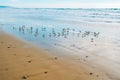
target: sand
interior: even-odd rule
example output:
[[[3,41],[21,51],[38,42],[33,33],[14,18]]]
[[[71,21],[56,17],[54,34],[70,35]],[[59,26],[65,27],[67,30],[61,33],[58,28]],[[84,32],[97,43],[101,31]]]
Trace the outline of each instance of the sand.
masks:
[[[89,65],[84,65],[84,64],[79,62],[79,65],[72,61],[68,58],[59,58],[59,56],[56,57],[56,56],[48,54],[49,53],[41,49],[39,49],[33,46],[32,45],[22,41],[14,37],[3,32],[0,32],[0,80],[109,80],[109,79],[106,75],[102,73],[98,70],[97,70],[90,68],[89,69]],[[87,55],[86,58],[88,57]]]

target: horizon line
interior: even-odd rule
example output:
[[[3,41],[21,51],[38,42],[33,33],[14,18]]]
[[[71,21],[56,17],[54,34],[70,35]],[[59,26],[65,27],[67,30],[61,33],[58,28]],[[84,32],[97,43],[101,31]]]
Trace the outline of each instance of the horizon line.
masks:
[[[54,8],[62,8],[66,9],[64,8],[69,9],[69,8],[78,9],[82,9],[83,8],[90,9],[94,8],[95,9],[96,8],[101,9],[105,8],[103,9],[111,9],[109,8],[113,9],[117,8],[115,9],[120,9],[120,7],[20,7],[14,6],[4,5],[0,5],[1,6],[5,7],[18,8],[47,8],[45,9]]]

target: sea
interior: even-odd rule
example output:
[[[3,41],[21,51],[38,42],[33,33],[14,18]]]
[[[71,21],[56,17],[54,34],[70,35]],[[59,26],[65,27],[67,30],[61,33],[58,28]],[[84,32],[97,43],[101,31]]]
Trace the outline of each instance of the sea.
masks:
[[[74,56],[81,59],[82,58],[89,57],[88,62],[90,61],[97,65],[102,66],[103,66],[105,70],[108,69],[112,72],[108,73],[108,74],[113,75],[113,73],[115,73],[113,77],[111,78],[114,80],[119,80],[120,71],[120,9],[118,8],[20,8],[9,7],[5,8],[0,8],[0,31],[3,31],[10,34],[31,44],[46,51],[50,54],[54,54],[54,55],[63,57],[66,56]],[[29,48],[26,44],[23,48]],[[110,67],[107,66],[110,65],[114,65]]]

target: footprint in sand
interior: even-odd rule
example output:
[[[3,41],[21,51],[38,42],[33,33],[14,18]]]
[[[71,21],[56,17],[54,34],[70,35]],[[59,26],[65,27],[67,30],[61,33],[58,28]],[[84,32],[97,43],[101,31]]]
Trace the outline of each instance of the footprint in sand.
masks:
[[[49,72],[45,71],[44,74],[47,74]]]
[[[58,58],[57,57],[53,58],[57,60]]]
[[[96,77],[99,77],[99,75],[96,75]]]
[[[16,56],[16,54],[12,54],[15,56]]]
[[[26,57],[31,57],[29,55]]]
[[[5,71],[8,71],[8,68],[5,68]]]
[[[1,45],[2,44],[5,42],[1,41]]]
[[[22,79],[27,79],[27,77],[29,76],[26,75],[22,76]]]
[[[10,48],[12,47],[8,47],[6,48]]]
[[[32,61],[33,60],[29,60],[28,63],[31,63]]]
[[[91,75],[93,75],[93,73],[88,73]],[[94,75],[97,77],[99,77],[99,75]]]
[[[26,75],[22,76],[22,79],[26,79],[30,77],[35,77],[33,76],[41,75],[41,73],[37,74],[29,75]],[[47,74],[49,72],[45,71],[44,74]]]
[[[93,75],[93,73],[88,73],[91,75]]]
[[[84,56],[87,58],[88,58],[88,56]]]

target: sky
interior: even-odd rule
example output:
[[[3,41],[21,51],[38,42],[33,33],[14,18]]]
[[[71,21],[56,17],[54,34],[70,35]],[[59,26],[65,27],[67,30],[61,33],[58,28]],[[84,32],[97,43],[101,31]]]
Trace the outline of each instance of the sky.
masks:
[[[120,8],[120,0],[0,0],[0,5],[10,6],[24,8]]]

